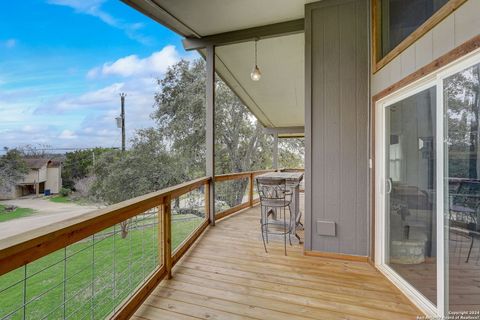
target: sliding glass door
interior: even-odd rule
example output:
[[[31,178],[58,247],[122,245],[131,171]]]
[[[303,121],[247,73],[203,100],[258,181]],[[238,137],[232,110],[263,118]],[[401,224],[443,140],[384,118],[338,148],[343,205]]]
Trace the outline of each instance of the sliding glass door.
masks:
[[[480,311],[480,182],[480,135],[479,124],[480,102],[480,63],[454,73],[443,80],[444,93],[445,133],[446,140],[445,151],[445,219],[446,233],[445,231],[446,281],[448,289],[447,304],[450,311]]]
[[[478,52],[388,97],[376,105],[376,216],[376,262],[380,270],[417,303],[423,309],[432,314],[456,316],[460,311],[480,319],[480,52]]]
[[[386,182],[385,202],[386,242],[385,263],[406,281],[412,285],[434,304],[436,303],[436,217],[435,203],[436,187],[436,166],[435,155],[436,127],[436,87],[430,87],[415,94],[385,107],[385,168]]]

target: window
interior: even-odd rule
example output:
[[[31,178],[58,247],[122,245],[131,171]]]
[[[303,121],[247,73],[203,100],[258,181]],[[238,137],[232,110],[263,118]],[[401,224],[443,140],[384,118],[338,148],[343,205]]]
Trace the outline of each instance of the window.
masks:
[[[373,49],[375,60],[374,71],[378,70],[390,61],[397,55],[407,48],[414,42],[440,22],[454,10],[466,1],[464,0],[457,1],[453,0],[373,0],[374,17],[373,22],[375,40]]]
[[[449,1],[447,0],[381,0],[381,56],[383,57],[394,48],[409,35],[413,32],[444,5]]]

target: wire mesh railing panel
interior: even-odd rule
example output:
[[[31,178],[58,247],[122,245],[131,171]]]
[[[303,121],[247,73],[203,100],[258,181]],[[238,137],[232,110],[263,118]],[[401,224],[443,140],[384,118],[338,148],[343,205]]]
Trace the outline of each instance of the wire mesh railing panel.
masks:
[[[221,212],[229,209],[241,204],[249,201],[249,178],[245,176],[245,178],[216,182],[215,187],[215,200],[216,214]]]
[[[3,317],[7,316],[9,320],[10,319],[23,319],[24,314],[23,305],[24,298],[25,274],[25,266],[23,266],[6,274],[0,278],[0,313]]]
[[[0,276],[0,319],[103,319],[117,310],[121,303],[135,292],[136,288],[147,280],[150,274],[160,266],[159,218],[158,210],[154,208],[50,254],[22,267]]]
[[[208,192],[205,186],[202,186],[194,190],[172,200],[171,205],[171,223],[172,251],[175,251],[184,240],[204,222],[206,218],[205,209],[205,192]]]
[[[257,183],[256,177],[254,175],[253,180],[253,200],[255,200],[259,199],[259,197]]]
[[[94,240],[92,236],[65,248],[65,290],[65,301],[64,308],[65,318],[78,319],[87,312],[91,312],[92,308],[92,292],[93,266],[92,261],[94,257]]]
[[[26,265],[25,294],[25,302],[24,306],[26,319],[44,319],[42,318],[58,319],[62,318],[63,313],[60,307],[63,303],[64,257],[63,250],[59,250],[36,261],[30,264]]]

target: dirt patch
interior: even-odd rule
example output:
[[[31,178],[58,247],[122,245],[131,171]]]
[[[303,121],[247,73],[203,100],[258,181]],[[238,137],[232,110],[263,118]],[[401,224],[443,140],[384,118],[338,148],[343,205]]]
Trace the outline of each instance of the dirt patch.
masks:
[[[23,198],[20,199],[4,201],[0,201],[0,204],[8,206],[14,206],[33,209],[35,213],[30,216],[4,222],[0,223],[0,239],[2,239],[18,234],[33,230],[41,227],[59,222],[89,212],[99,209],[99,206],[89,205],[79,205],[75,203],[56,203],[43,198]]]

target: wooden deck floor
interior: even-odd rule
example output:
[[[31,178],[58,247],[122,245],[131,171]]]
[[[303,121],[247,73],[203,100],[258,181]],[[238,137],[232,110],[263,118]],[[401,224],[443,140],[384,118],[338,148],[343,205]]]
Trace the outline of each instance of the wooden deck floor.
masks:
[[[132,319],[229,319],[269,319],[273,320],[328,319],[415,319],[419,312],[396,288],[368,263],[344,261],[332,259],[303,256],[303,246],[297,244],[288,248],[288,257],[283,255],[283,238],[276,238],[269,243],[269,254],[264,253],[259,226],[259,207],[254,207],[218,222],[217,226],[208,229],[198,242],[175,267],[172,280],[164,280],[138,310]]]

